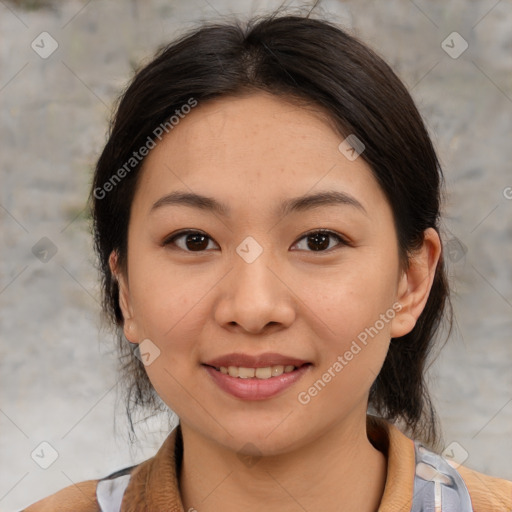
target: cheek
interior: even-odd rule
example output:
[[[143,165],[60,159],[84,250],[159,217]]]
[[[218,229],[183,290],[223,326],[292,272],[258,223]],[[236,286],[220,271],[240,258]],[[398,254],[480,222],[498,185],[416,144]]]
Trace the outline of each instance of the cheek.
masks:
[[[391,324],[396,312],[393,308],[395,300],[395,273],[382,271],[386,258],[366,257],[362,255],[338,271],[332,273],[331,279],[324,279],[312,284],[305,292],[305,296],[310,298],[306,301],[311,309],[310,318],[317,325],[314,329],[317,346],[318,367],[311,379],[304,384],[299,402],[308,407],[309,412],[320,411],[328,403],[335,403],[343,410],[350,409],[364,398],[378,374],[386,356],[389,345]]]
[[[329,345],[338,350],[344,348],[344,346],[378,321],[381,314],[388,312],[388,317],[393,315],[392,305],[394,301],[396,290],[395,277],[392,271],[385,272],[381,270],[378,261],[370,261],[360,256],[357,261],[351,262],[338,270],[332,270],[329,277],[323,276],[317,280],[310,280],[307,287],[303,291],[304,301],[322,322],[324,334],[318,337],[329,341]],[[390,321],[385,321],[383,326],[379,321],[378,328],[386,337],[389,333]]]
[[[162,340],[174,336],[174,332],[180,332],[184,329],[190,329],[191,318],[198,316],[198,307],[205,298],[205,294],[213,287],[216,281],[214,276],[199,265],[182,266],[172,265],[163,258],[139,258],[130,275],[130,289],[137,323],[142,329],[146,337]]]
[[[148,376],[156,392],[171,409],[183,419],[189,418],[192,413],[194,418],[192,423],[200,422],[204,410],[191,407],[195,399],[202,396],[203,391],[197,377],[200,362],[202,356],[198,340],[204,337],[204,324],[211,306],[205,301],[199,301],[204,293],[199,296],[197,301],[193,301],[188,293],[181,295],[177,293],[170,299],[166,296],[165,301],[157,301],[152,304],[146,303],[143,308],[146,313],[145,324],[145,337],[154,341],[160,351],[158,356],[153,363],[145,367]]]
[[[370,388],[377,376],[385,359],[389,345],[391,321],[395,314],[392,295],[383,283],[369,287],[371,280],[362,277],[354,280],[350,276],[346,276],[335,283],[325,286],[317,296],[319,300],[312,304],[312,310],[322,321],[316,321],[315,335],[318,364],[316,369],[309,379],[305,380],[297,396],[297,400],[305,409],[310,417],[330,417],[351,410],[359,404],[364,403]],[[329,404],[336,405],[328,412]]]

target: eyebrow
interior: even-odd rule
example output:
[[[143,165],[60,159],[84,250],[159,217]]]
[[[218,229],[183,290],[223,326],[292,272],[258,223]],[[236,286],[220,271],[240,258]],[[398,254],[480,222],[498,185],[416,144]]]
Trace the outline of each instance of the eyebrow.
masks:
[[[333,206],[346,205],[354,207],[360,210],[367,215],[367,212],[363,205],[354,197],[344,192],[336,191],[324,191],[313,194],[301,196],[285,200],[275,211],[275,216],[285,216],[291,213],[305,211],[324,206]],[[231,217],[231,211],[229,207],[213,198],[199,194],[181,191],[175,191],[162,197],[155,202],[151,208],[150,213],[164,206],[177,205],[187,206],[219,214],[224,217]]]

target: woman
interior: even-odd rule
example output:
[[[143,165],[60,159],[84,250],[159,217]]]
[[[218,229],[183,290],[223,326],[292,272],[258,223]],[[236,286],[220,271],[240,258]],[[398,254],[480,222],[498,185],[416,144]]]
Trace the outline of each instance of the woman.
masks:
[[[273,15],[250,21],[246,27],[229,23],[203,26],[169,45],[137,74],[120,101],[108,141],[97,164],[91,195],[96,247],[101,264],[105,309],[118,329],[129,404],[157,408],[160,398],[181,420],[152,459],[102,478],[73,485],[31,506],[26,511],[208,511],[260,510],[455,511],[511,510],[512,482],[483,475],[440,457],[435,416],[424,381],[425,365],[450,299],[438,228],[442,174],[433,146],[410,95],[388,65],[364,45],[329,22],[306,17]]]

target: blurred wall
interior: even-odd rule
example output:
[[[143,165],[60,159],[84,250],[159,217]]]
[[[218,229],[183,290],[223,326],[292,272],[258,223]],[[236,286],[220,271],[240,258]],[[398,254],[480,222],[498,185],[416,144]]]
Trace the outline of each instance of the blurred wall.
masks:
[[[122,405],[115,408],[117,388],[115,345],[107,331],[100,331],[98,282],[84,208],[93,165],[103,145],[113,100],[131,76],[133,66],[149,58],[158,47],[201,21],[235,13],[242,17],[276,8],[280,3],[226,0],[70,2],[27,2],[0,2],[0,139],[0,329],[1,370],[0,393],[0,508],[5,511],[18,509],[71,483],[102,476],[151,456],[167,433],[158,422],[145,427],[151,431],[139,445],[129,447]],[[512,480],[512,278],[512,142],[512,3],[504,1],[330,1],[322,2],[318,14],[323,12],[375,48],[391,65],[409,87],[429,127],[446,173],[447,187],[444,228],[457,322],[451,338],[431,371],[432,388],[444,429],[445,446],[469,467]],[[57,456],[48,470],[41,468]]]

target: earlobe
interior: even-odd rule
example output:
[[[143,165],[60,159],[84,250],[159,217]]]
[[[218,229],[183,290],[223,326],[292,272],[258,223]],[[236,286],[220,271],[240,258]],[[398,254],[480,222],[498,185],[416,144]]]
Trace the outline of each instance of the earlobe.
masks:
[[[412,331],[427,302],[433,282],[441,253],[441,243],[437,231],[431,227],[424,231],[424,241],[422,246],[409,260],[409,268],[402,273],[398,287],[398,300],[402,307],[393,320],[391,328],[391,337],[395,338],[403,336]]]
[[[112,251],[109,258],[109,265],[114,278],[118,282],[119,298],[119,306],[123,315],[123,331],[127,340],[133,343],[137,343],[138,342],[137,338],[136,327],[134,319],[133,310],[131,303],[128,286],[124,275],[118,267],[118,256],[116,251]]]
[[[123,332],[125,337],[129,342],[134,343],[139,343],[134,335],[135,327],[134,323],[132,319],[125,319],[123,325]]]

